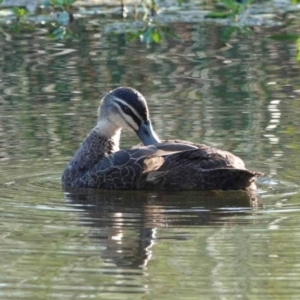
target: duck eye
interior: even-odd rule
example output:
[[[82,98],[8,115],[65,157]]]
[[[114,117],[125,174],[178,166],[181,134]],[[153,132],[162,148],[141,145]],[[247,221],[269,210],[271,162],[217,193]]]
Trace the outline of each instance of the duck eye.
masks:
[[[130,110],[126,105],[125,107],[124,105],[123,110],[126,114],[130,114]]]

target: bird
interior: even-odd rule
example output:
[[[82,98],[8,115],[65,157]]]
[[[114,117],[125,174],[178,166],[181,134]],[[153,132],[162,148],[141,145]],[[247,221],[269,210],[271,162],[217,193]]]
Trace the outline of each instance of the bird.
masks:
[[[242,159],[232,153],[202,144],[181,140],[160,140],[152,126],[147,102],[143,95],[135,89],[130,87],[118,87],[107,93],[100,102],[97,122],[83,141],[67,165],[62,175],[62,186],[67,187],[82,187],[108,189],[139,190],[165,190],[169,191],[188,190],[256,190],[255,179],[263,173],[247,170]],[[119,143],[122,128],[135,133],[142,143],[129,149],[119,149]]]

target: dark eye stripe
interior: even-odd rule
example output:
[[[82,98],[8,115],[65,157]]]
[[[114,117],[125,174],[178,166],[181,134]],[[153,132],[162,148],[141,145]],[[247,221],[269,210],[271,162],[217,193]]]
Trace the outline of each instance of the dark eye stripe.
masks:
[[[145,121],[148,119],[148,113],[147,106],[145,102],[145,100],[142,95],[133,89],[131,88],[125,87],[121,87],[114,90],[113,93],[115,97],[113,98],[122,100],[123,103],[127,104],[133,108],[134,108],[137,113],[138,113],[138,117],[142,117],[140,118]]]
[[[117,103],[120,107],[124,113],[132,117],[132,118],[138,126],[139,128],[141,124],[141,121],[130,108],[131,107],[129,107],[122,103],[118,101],[116,101]]]

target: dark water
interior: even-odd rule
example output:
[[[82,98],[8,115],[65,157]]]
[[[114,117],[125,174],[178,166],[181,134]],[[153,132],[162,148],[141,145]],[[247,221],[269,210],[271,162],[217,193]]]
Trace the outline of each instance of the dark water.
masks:
[[[102,30],[104,21],[97,22],[78,21],[79,40],[56,42],[47,40],[43,30],[18,34],[10,40],[0,40],[0,225],[0,299],[234,299],[298,299],[300,290],[299,233],[300,226],[299,165],[300,142],[299,127],[300,102],[299,65],[295,59],[296,45],[271,41],[266,38],[275,28],[257,31],[254,36],[240,36],[232,39],[229,45],[220,41],[220,34],[223,28],[212,24],[176,23],[171,25],[182,41],[166,40],[160,45],[147,46],[138,41],[127,43],[125,34],[105,35]],[[259,181],[259,195],[251,195],[241,192],[192,192],[172,193],[100,191],[87,189],[62,191],[60,184],[60,175],[66,163],[95,122],[98,102],[107,91],[121,85],[133,86],[142,92],[148,100],[155,129],[162,138],[179,138],[205,143],[231,151],[243,158],[250,169],[266,173]],[[122,147],[130,147],[138,142],[134,135],[124,132],[122,136]]]

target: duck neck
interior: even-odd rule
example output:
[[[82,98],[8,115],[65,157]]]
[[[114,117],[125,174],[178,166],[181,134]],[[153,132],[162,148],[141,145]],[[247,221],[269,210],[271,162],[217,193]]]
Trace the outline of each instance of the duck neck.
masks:
[[[69,163],[67,169],[73,168],[80,171],[84,171],[94,167],[96,165],[105,157],[119,150],[119,141],[121,130],[120,128],[113,132],[108,132],[102,127],[97,124],[90,132],[82,143]]]
[[[106,150],[106,154],[110,154],[119,150],[119,144],[121,132],[121,128],[114,126],[111,122],[107,122],[99,121],[92,131],[94,131],[105,141],[109,149]]]

